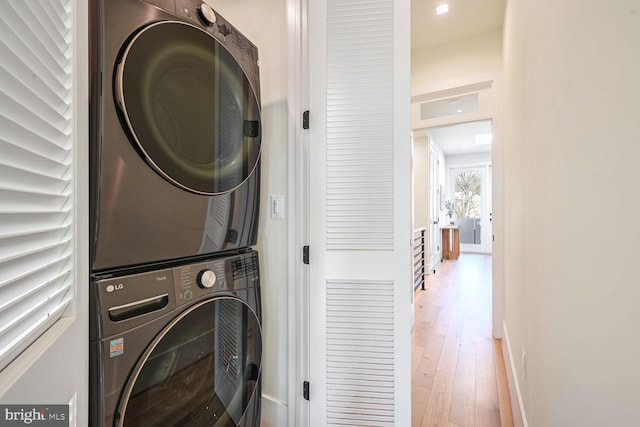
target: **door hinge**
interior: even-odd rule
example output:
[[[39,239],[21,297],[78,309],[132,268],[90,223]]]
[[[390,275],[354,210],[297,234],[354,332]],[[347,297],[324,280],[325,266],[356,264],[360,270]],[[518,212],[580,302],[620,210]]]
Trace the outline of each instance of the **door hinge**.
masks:
[[[303,112],[302,119],[302,125],[303,129],[309,129],[309,110],[307,110]]]
[[[309,246],[303,246],[303,263],[305,264],[309,264]]]
[[[303,384],[303,398],[308,401],[310,400],[309,395],[309,391],[310,385],[308,381],[304,381]]]

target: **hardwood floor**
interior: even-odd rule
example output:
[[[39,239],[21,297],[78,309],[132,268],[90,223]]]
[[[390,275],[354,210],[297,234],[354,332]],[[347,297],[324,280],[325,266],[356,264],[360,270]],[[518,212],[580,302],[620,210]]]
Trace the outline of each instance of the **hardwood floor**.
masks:
[[[501,385],[497,385],[497,373],[504,373],[504,362],[499,354],[500,341],[492,339],[491,326],[491,255],[461,254],[458,260],[446,260],[437,267],[437,273],[427,277],[427,290],[416,292],[416,306],[415,323],[412,334],[412,427],[446,426],[509,427],[513,425],[505,376],[500,374]],[[496,360],[500,365],[496,371]]]

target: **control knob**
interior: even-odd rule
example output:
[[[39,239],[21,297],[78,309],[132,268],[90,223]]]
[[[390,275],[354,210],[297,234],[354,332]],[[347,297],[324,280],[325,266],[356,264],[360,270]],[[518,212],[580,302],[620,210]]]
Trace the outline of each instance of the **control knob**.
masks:
[[[213,9],[207,3],[202,3],[198,8],[198,14],[201,20],[205,25],[210,26],[216,22],[216,15]]]
[[[216,281],[216,276],[214,272],[208,269],[206,269],[201,271],[198,275],[197,279],[197,283],[199,287],[206,289],[213,287]]]

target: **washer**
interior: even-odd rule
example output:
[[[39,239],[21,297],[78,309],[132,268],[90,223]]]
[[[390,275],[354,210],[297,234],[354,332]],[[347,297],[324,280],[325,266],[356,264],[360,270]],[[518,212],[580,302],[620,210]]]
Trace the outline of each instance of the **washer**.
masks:
[[[261,330],[261,310],[257,252],[252,252],[240,255],[119,277],[106,277],[91,282],[90,369],[90,425],[96,427],[128,427],[137,426],[186,427],[190,426],[215,427],[259,427],[260,421],[262,335]]]
[[[227,253],[256,244],[259,204],[261,130],[258,52],[254,45],[208,5],[190,0],[90,0],[90,64],[91,86],[90,113],[90,166],[91,272],[97,272],[174,260],[186,260],[203,255]]]

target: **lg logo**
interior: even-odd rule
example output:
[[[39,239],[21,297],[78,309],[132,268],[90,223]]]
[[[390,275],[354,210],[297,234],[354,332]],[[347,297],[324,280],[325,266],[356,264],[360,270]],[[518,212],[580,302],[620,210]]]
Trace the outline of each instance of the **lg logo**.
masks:
[[[106,287],[106,291],[110,293],[115,291],[120,290],[124,288],[124,284],[120,283],[120,284],[113,285],[109,285]]]

